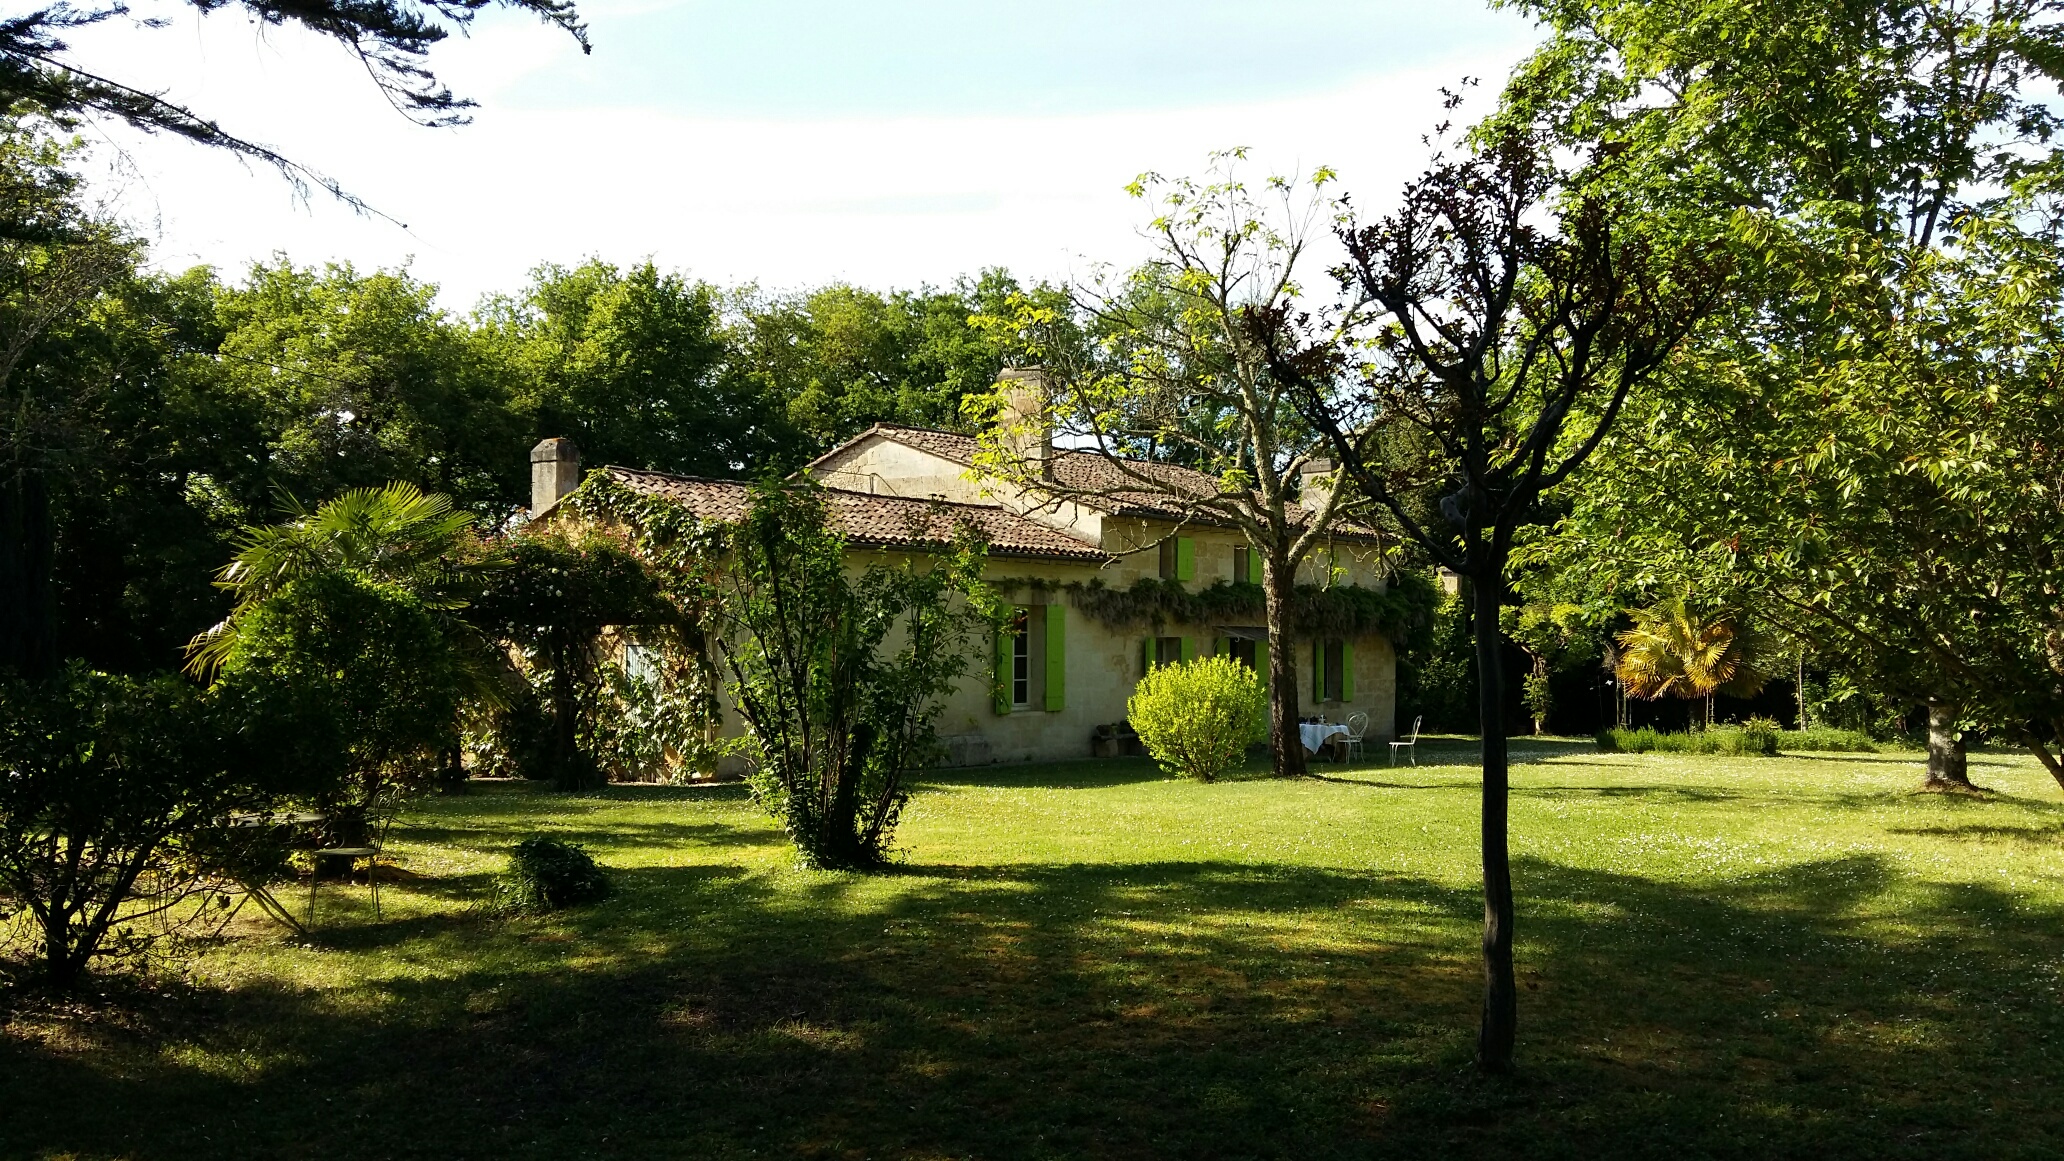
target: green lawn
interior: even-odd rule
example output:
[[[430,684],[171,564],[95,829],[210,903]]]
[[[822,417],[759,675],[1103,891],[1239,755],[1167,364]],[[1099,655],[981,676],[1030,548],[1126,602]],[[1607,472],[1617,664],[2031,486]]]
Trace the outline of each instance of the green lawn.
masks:
[[[395,835],[411,881],[385,891],[385,921],[373,923],[361,887],[324,896],[334,924],[302,944],[251,921],[202,951],[190,979],[75,1009],[17,997],[0,1041],[0,1155],[30,1157],[1296,1158],[1371,1157],[2055,1157],[2064,1152],[2063,795],[2029,758],[1979,755],[1973,775],[2002,792],[1990,801],[1914,795],[1914,754],[1740,759],[1592,755],[1588,744],[1517,743],[1512,833],[1520,904],[1521,1075],[1486,1084],[1468,1066],[1478,992],[1474,747],[1429,742],[1418,769],[1373,768],[1288,784],[1258,778],[1208,786],[1163,781],[1144,760],[953,772],[922,788],[904,824],[905,864],[876,877],[797,871],[780,833],[734,788],[629,788],[572,800],[505,785],[423,803]],[[508,844],[533,829],[578,839],[616,871],[617,897],[561,918],[501,920],[478,906]]]

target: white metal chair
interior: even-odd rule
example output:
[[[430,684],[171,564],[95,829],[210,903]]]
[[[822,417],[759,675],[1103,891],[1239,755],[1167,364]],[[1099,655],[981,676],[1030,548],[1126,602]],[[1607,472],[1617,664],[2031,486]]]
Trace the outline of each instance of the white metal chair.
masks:
[[[1336,739],[1342,747],[1343,761],[1351,761],[1365,757],[1364,748],[1365,737],[1369,724],[1369,715],[1363,712],[1357,712],[1350,715],[1345,722],[1347,733]]]
[[[1412,763],[1416,767],[1416,743],[1419,737],[1421,725],[1423,721],[1423,715],[1415,718],[1409,739],[1403,740],[1390,741],[1391,753],[1391,763],[1394,767],[1400,750],[1407,749],[1411,751]]]

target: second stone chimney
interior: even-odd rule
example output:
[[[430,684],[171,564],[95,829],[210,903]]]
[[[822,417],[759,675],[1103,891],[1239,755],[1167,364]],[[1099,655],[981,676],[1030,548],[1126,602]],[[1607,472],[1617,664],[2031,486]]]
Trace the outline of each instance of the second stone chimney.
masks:
[[[1337,484],[1334,466],[1330,459],[1315,458],[1306,462],[1299,470],[1300,504],[1306,510],[1315,513],[1323,509],[1331,499]]]
[[[530,454],[532,489],[531,518],[538,518],[577,487],[581,480],[580,452],[572,440],[565,438],[548,438],[535,445]]]
[[[1046,412],[1048,397],[1044,371],[1038,368],[1007,368],[1000,374],[999,385],[1006,403],[998,416],[1001,441],[1004,447],[1015,452],[1025,462],[1033,477],[1051,480],[1053,452],[1051,425]]]

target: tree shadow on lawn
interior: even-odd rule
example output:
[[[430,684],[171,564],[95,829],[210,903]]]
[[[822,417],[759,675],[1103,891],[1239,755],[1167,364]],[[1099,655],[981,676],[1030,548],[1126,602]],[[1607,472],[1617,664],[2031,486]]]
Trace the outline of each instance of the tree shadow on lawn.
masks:
[[[596,854],[619,849],[643,849],[691,846],[717,848],[786,846],[787,838],[773,827],[743,827],[721,822],[648,822],[601,816],[586,825],[549,816],[538,817],[519,829],[508,826],[444,827],[419,816],[405,816],[395,827],[390,845],[447,845],[506,850],[521,838],[536,834],[590,848]]]
[[[1410,877],[1234,862],[902,868],[889,878],[822,874],[806,885],[733,866],[623,871],[618,896],[590,909],[484,927],[448,953],[456,971],[395,973],[342,991],[198,987],[137,1000],[115,1017],[14,1020],[0,1049],[0,1155],[414,1157],[1295,1157],[1988,1157],[2053,1155],[2060,1142],[2059,1064],[2045,1049],[2061,1025],[2048,977],[2060,915],[1982,886],[1937,887],[1904,879],[1874,856],[1806,862],[1754,878],[1701,887],[1537,861],[1520,863],[1521,1077],[1480,1083],[1467,1066],[1477,993],[1475,890]],[[1878,928],[1868,915],[1889,908],[1898,926]]]

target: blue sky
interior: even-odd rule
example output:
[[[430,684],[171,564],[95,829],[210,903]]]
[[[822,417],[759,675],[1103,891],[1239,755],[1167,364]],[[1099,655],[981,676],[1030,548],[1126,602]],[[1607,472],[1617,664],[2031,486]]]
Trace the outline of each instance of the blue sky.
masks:
[[[143,0],[171,23],[155,34],[109,26],[79,38],[80,60],[162,90],[342,181],[394,220],[360,218],[324,199],[299,203],[277,177],[185,144],[110,131],[102,152],[122,208],[152,238],[161,265],[209,263],[230,271],[279,251],[300,263],[410,264],[457,309],[494,290],[514,288],[539,261],[651,260],[717,281],[790,288],[836,280],[905,287],[1001,264],[1030,277],[1065,278],[1139,257],[1148,209],[1124,197],[1123,185],[1141,171],[1196,172],[1213,149],[1251,147],[1254,173],[1335,166],[1360,205],[1380,205],[1426,158],[1420,136],[1439,118],[1438,89],[1468,74],[1484,78],[1486,97],[1535,40],[1523,18],[1477,5],[1310,0],[1007,4],[600,0],[584,5],[596,51],[583,58],[568,38],[521,16],[496,11],[434,53],[432,65],[458,91],[481,102],[474,125],[440,132],[413,127],[383,104],[356,65],[334,45],[304,34],[256,27],[230,9],[204,18],[169,0]]]
[[[1057,0],[1036,4],[926,0],[865,4],[801,0],[694,0],[688,3],[596,11],[594,68],[557,74],[511,97],[532,106],[591,101],[661,105],[686,111],[775,116],[958,114],[1076,114],[1230,103],[1326,92],[1359,79],[1477,54],[1488,45],[1530,41],[1529,25],[1517,15],[1470,3],[1400,3],[1383,0],[1277,0],[1271,3]]]

